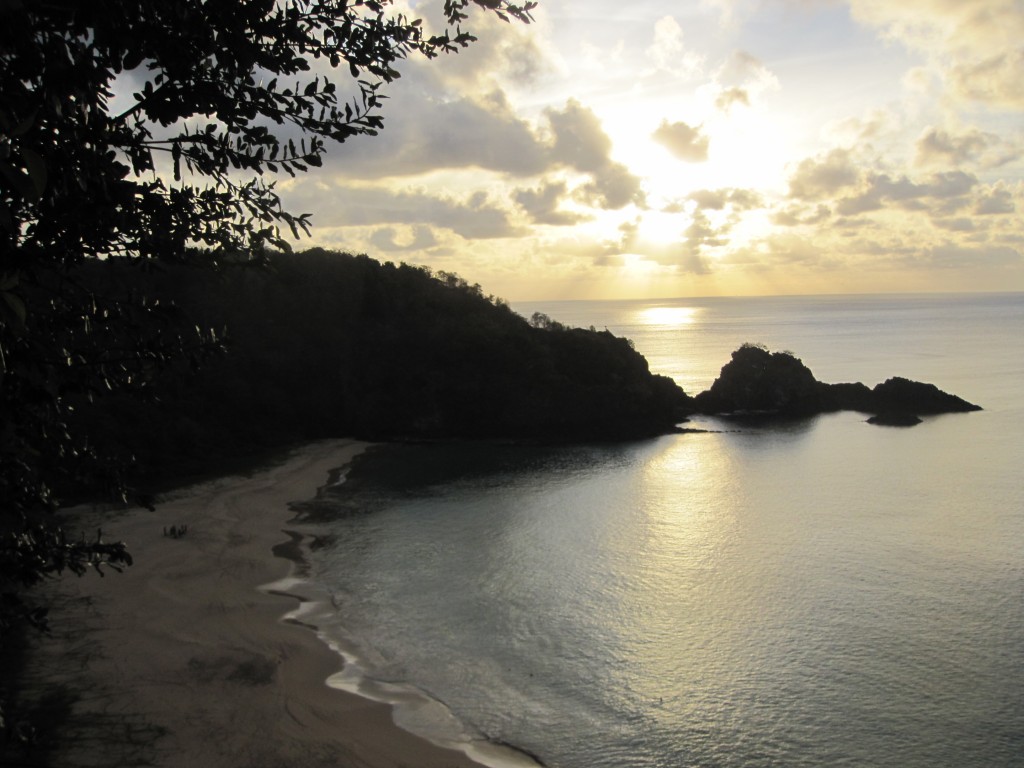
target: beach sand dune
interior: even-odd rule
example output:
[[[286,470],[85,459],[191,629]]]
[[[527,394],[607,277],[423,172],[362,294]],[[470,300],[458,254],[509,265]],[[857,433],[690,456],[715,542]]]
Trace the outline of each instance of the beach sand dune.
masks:
[[[288,560],[270,555],[274,546],[288,541],[290,502],[311,499],[327,480],[329,471],[348,463],[365,445],[354,441],[329,441],[307,446],[277,466],[248,477],[232,477],[194,487],[160,503],[156,512],[137,510],[104,514],[104,537],[127,541],[136,563],[122,574],[65,578],[56,586],[51,635],[36,648],[26,686],[37,691],[70,693],[71,708],[50,763],[63,766],[153,765],[174,768],[218,766],[394,768],[467,768],[477,765],[462,753],[438,747],[394,726],[390,707],[328,687],[325,681],[342,663],[310,630],[281,619],[295,604],[295,599],[257,589],[289,575],[293,566]],[[188,526],[185,535],[175,538],[164,533],[171,526]]]

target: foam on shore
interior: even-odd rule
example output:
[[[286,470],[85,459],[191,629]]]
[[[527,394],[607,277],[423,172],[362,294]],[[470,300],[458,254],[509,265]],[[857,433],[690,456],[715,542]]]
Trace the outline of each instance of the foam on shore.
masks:
[[[340,669],[342,659],[312,632],[295,624],[312,625],[317,609],[314,600],[288,606],[280,595],[304,588],[292,563],[269,553],[287,551],[293,513],[288,504],[311,498],[336,468],[347,465],[366,445],[352,441],[324,441],[296,451],[278,465],[246,477],[225,478],[179,492],[159,503],[156,513],[141,509],[98,516],[106,538],[126,541],[136,562],[129,570],[103,578],[66,578],[55,584],[54,599],[61,607],[51,617],[52,632],[34,649],[24,695],[45,696],[56,689],[70,691],[69,716],[54,745],[53,763],[67,766],[148,764],[162,768],[186,768],[197,765],[302,765],[308,768],[402,768],[479,768],[465,750],[444,749],[395,725],[392,707],[327,685],[325,681]],[[94,525],[89,509],[76,511],[76,524]],[[174,538],[162,534],[169,525],[185,527],[187,535]],[[280,620],[284,607],[294,611],[290,619]]]
[[[343,616],[339,616],[330,595],[315,582],[295,576],[295,563],[304,564],[309,553],[306,536],[290,531],[296,547],[278,551],[278,555],[293,560],[292,573],[286,577],[260,587],[263,592],[292,596],[298,604],[282,616],[282,620],[313,630],[319,639],[342,659],[342,667],[327,678],[327,685],[333,689],[389,706],[397,726],[442,748],[461,752],[474,762],[488,768],[536,768],[544,765],[540,760],[510,745],[495,743],[460,720],[447,705],[426,691],[409,683],[378,680],[372,674],[372,664],[345,628]],[[319,489],[318,494],[345,482],[345,468],[331,471],[328,483]]]

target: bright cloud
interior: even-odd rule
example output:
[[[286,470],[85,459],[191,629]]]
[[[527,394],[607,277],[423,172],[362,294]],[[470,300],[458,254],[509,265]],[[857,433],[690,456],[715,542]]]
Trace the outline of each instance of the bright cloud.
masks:
[[[692,127],[684,122],[669,123],[665,120],[652,135],[655,141],[668,149],[672,155],[681,160],[688,162],[703,162],[708,159],[709,137],[701,133],[701,126]]]
[[[925,53],[942,68],[950,95],[961,99],[978,101],[997,107],[1024,108],[1024,82],[1019,74],[1024,70],[1024,13],[1018,0],[987,0],[978,3],[967,0],[909,0],[902,2],[883,0],[850,0],[852,15],[857,20],[879,28],[888,37]]]
[[[282,183],[289,209],[313,213],[314,242],[459,272],[510,300],[547,296],[616,296],[654,290],[658,295],[782,291],[1024,289],[1024,15],[1019,0],[769,0],[709,0],[667,8],[661,1],[540,0],[534,26],[510,25],[474,13],[467,24],[480,40],[460,54],[429,62],[407,61],[386,105],[382,134],[340,146],[316,174]],[[441,0],[409,1],[412,14],[436,18]]]
[[[682,27],[673,16],[664,16],[654,24],[654,40],[645,52],[658,70],[671,73],[687,78],[698,75],[704,63],[703,58],[687,48],[684,43]]]

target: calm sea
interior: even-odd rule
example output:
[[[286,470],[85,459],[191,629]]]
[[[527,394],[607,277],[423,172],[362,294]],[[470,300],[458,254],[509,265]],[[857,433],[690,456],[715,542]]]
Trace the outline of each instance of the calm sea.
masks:
[[[400,704],[398,722],[442,742],[485,738],[518,746],[555,768],[603,768],[705,766],[1011,766],[1024,760],[1024,294],[711,299],[634,302],[550,302],[515,306],[526,317],[539,310],[566,324],[604,328],[632,339],[655,371],[672,376],[692,395],[709,386],[733,349],[748,341],[794,352],[824,381],[877,383],[895,374],[931,383],[985,407],[980,413],[935,417],[910,430],[869,426],[860,413],[841,413],[775,426],[743,427],[706,417],[694,422],[713,433],[672,435],[633,443],[538,448],[493,445],[391,446],[369,452],[330,496],[341,518],[324,524],[334,538],[314,555],[312,579],[326,602],[309,608],[328,639],[350,662],[334,683]]]

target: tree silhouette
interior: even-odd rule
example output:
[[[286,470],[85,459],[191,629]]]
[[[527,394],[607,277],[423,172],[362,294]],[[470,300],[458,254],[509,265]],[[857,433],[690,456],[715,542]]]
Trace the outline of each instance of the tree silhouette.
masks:
[[[394,13],[392,0],[92,0],[0,0],[0,645],[18,619],[42,623],[44,614],[24,602],[24,589],[51,575],[131,562],[123,546],[97,539],[71,540],[46,513],[57,507],[56,489],[74,488],[89,477],[122,496],[125,487],[118,473],[87,438],[68,428],[74,400],[121,391],[145,393],[156,372],[173,360],[197,359],[221,345],[216,333],[191,327],[171,302],[158,302],[131,290],[97,289],[81,274],[84,266],[117,261],[153,271],[169,261],[218,268],[231,263],[261,263],[267,248],[288,248],[284,235],[308,232],[309,216],[285,210],[271,178],[320,166],[329,143],[378,133],[385,87],[399,76],[396,64],[413,53],[430,58],[469,45],[475,38],[461,27],[474,4],[506,20],[530,21],[534,2],[517,5],[505,0],[445,0],[439,32],[427,33],[425,21]]]

